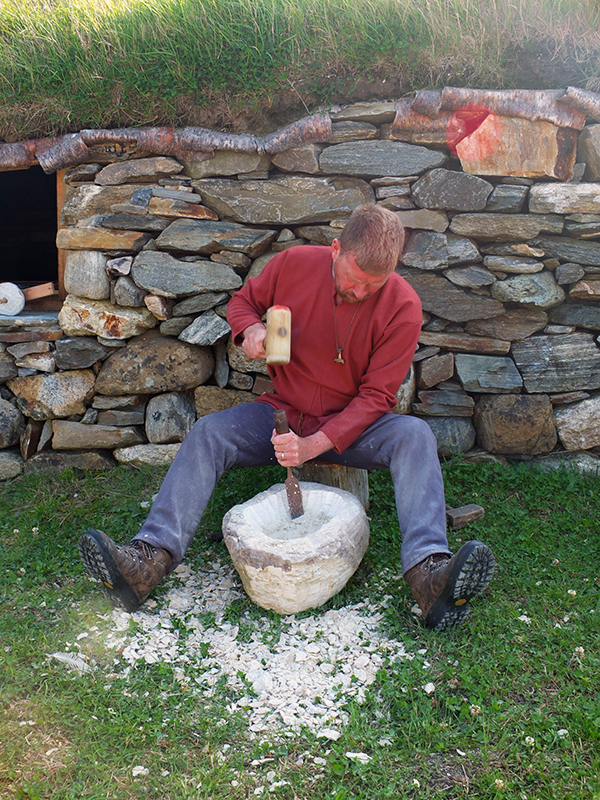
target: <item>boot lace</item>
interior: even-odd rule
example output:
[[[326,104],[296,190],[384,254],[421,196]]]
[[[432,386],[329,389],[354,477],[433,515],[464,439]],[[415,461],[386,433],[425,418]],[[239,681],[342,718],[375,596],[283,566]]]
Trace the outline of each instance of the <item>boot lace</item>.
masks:
[[[131,556],[138,559],[141,556],[149,560],[154,561],[154,557],[157,552],[157,548],[141,540],[134,540],[132,543],[121,548]]]

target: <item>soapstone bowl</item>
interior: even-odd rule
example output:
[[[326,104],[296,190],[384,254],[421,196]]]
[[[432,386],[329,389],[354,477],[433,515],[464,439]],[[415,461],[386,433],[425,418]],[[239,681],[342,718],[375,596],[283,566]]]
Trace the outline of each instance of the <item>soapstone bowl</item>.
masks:
[[[278,484],[229,510],[223,520],[223,536],[234,566],[241,578],[246,593],[259,606],[284,614],[292,614],[321,605],[342,589],[360,564],[369,543],[369,524],[363,505],[353,494],[337,488],[309,482],[300,482],[305,515],[291,521],[284,484]]]

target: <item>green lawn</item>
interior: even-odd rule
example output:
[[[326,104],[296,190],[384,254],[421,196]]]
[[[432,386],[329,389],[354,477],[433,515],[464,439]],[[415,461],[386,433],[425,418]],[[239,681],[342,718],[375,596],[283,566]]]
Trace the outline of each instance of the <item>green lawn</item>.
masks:
[[[494,549],[499,569],[485,597],[474,603],[470,623],[453,633],[437,634],[424,630],[411,612],[412,601],[399,575],[399,548],[389,475],[371,475],[371,544],[361,567],[344,591],[321,609],[298,616],[305,620],[366,600],[382,607],[381,637],[403,643],[414,659],[385,660],[363,703],[350,699],[345,709],[349,719],[337,740],[323,740],[307,730],[251,737],[246,714],[226,709],[239,695],[225,677],[218,679],[212,697],[196,691],[194,680],[182,680],[173,664],[136,662],[127,671],[122,650],[110,645],[115,623],[110,605],[83,572],[75,549],[78,536],[88,526],[100,527],[121,541],[136,532],[147,511],[139,503],[148,501],[160,483],[162,472],[119,469],[106,473],[17,478],[0,485],[0,796],[4,798],[103,799],[153,798],[169,800],[269,797],[320,800],[382,800],[386,798],[495,798],[557,800],[600,797],[599,604],[599,481],[569,472],[545,474],[520,467],[470,465],[458,461],[445,466],[448,504],[455,506],[475,502],[486,507],[485,520],[450,536],[453,548],[469,537],[483,538]],[[224,544],[207,542],[205,533],[219,529],[224,511],[285,477],[281,469],[233,471],[221,481],[186,562],[193,567],[230,562]],[[239,626],[239,639],[258,629],[274,651],[287,622],[241,597],[231,602],[225,616]],[[83,653],[92,670],[81,674],[47,654],[58,652]],[[182,655],[191,630],[188,616],[173,616]],[[171,577],[155,594],[157,615],[177,577]],[[122,636],[133,637],[138,627],[132,619]],[[200,677],[197,666],[190,665],[190,674]],[[362,761],[346,753],[366,754]]]

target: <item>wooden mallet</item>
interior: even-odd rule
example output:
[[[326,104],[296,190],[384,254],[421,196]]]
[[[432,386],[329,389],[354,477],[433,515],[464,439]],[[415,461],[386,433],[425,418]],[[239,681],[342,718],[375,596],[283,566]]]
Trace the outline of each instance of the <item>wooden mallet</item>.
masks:
[[[267,364],[276,365],[284,365],[290,363],[291,349],[291,311],[287,306],[276,305],[269,308],[266,315],[267,329],[265,348],[266,352],[266,360]]]

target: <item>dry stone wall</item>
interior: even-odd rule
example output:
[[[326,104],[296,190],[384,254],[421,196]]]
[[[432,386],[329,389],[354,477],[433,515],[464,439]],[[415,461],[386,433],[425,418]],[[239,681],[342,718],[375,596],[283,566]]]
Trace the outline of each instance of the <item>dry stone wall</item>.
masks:
[[[327,140],[303,144],[275,154],[216,151],[212,158],[195,162],[157,154],[101,158],[68,169],[57,246],[67,252],[64,285],[68,295],[59,314],[29,313],[0,318],[0,477],[59,467],[104,468],[114,464],[169,463],[197,417],[253,399],[272,387],[264,362],[249,362],[232,343],[225,313],[229,297],[281,250],[309,243],[329,246],[356,205],[375,201],[397,212],[408,232],[407,246],[397,270],[421,295],[425,322],[412,368],[398,394],[396,412],[420,415],[432,428],[443,456],[461,452],[472,458],[586,456],[593,464],[600,444],[600,182],[600,124],[587,124],[581,132],[555,124],[489,115],[478,142],[450,148],[437,125],[432,132],[398,123],[401,104],[372,102],[337,111]],[[502,130],[517,147],[499,148]]]

